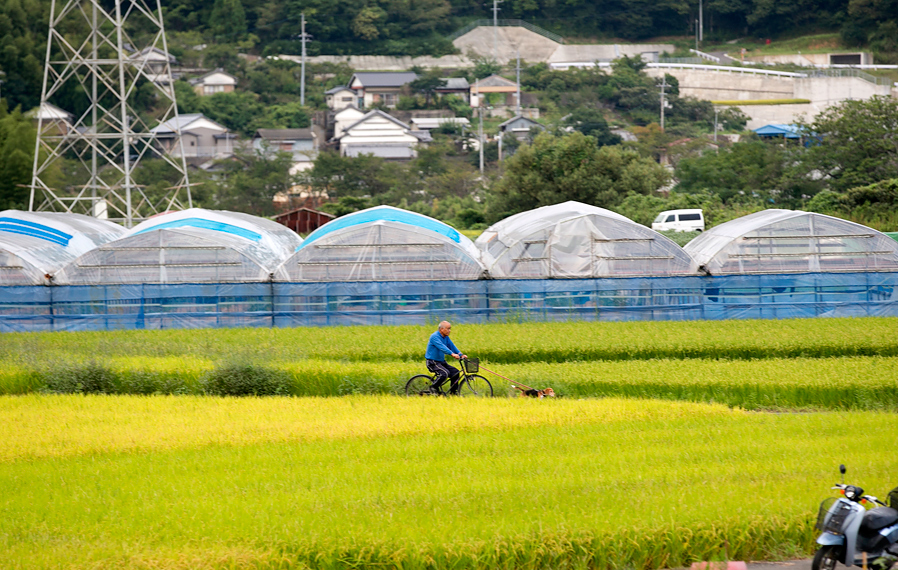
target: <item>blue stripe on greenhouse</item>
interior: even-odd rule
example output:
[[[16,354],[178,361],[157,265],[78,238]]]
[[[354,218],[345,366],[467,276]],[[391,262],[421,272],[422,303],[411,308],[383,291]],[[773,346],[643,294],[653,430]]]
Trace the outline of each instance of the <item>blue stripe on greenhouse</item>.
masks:
[[[66,247],[73,236],[61,231],[42,224],[35,223],[8,217],[0,217],[0,231],[1,231],[34,237],[59,244]]]
[[[182,227],[192,227],[212,230],[235,235],[253,241],[260,241],[262,236],[259,234],[243,228],[222,222],[217,222],[200,218],[185,218],[183,219],[166,222],[146,228],[135,233],[135,235],[159,229],[175,228]]]
[[[313,241],[335,231],[361,224],[378,221],[388,221],[401,223],[429,230],[447,237],[460,244],[460,233],[450,226],[439,221],[416,213],[397,209],[376,208],[346,215],[331,221],[312,232],[295,250],[298,251]]]

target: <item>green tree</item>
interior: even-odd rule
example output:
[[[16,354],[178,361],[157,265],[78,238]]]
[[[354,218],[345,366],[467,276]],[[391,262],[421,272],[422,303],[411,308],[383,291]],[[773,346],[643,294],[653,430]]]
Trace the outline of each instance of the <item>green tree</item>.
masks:
[[[621,202],[628,193],[649,194],[665,184],[670,177],[663,168],[652,160],[640,157],[635,151],[615,146],[598,147],[594,138],[575,132],[561,138],[545,132],[537,136],[532,145],[523,145],[505,164],[505,176],[495,187],[490,212],[492,219],[500,219],[508,215],[542,206],[573,200],[611,209]]]
[[[602,112],[596,109],[581,108],[577,108],[565,119],[565,124],[586,135],[594,138],[599,146],[614,145],[622,143],[621,137],[612,133]]]
[[[6,100],[0,100],[0,209],[26,209],[29,195],[29,189],[21,186],[30,184],[32,173],[36,131],[29,120],[24,117],[18,107],[11,113],[6,112]]]
[[[243,38],[247,32],[247,23],[244,8],[241,0],[215,0],[209,20],[209,25],[211,33],[218,39],[230,42],[235,42]]]
[[[852,188],[898,177],[898,101],[888,96],[875,96],[867,100],[848,100],[828,108],[816,117],[812,123],[804,126],[810,142],[808,150],[802,161],[805,172],[809,175],[816,172],[826,178],[831,189],[842,192]]]
[[[215,203],[218,208],[247,213],[259,216],[269,216],[275,214],[273,200],[276,194],[287,191],[295,184],[289,173],[292,162],[291,153],[279,152],[273,157],[268,154],[253,152],[239,152],[236,160],[225,161],[223,170],[219,176],[214,189]]]

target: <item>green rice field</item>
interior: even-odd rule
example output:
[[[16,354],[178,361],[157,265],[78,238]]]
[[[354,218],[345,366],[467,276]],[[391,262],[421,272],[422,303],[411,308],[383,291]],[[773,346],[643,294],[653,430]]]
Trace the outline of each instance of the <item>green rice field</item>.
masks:
[[[839,463],[849,466],[847,480],[882,498],[897,484],[898,460],[892,452],[898,430],[898,318],[765,321],[455,325],[452,340],[494,372],[537,387],[552,386],[562,397],[542,400],[516,398],[509,382],[487,373],[500,397],[487,400],[399,397],[406,378],[423,370],[422,353],[430,327],[386,327],[0,334],[0,551],[0,568],[143,569],[327,569],[374,568],[444,570],[468,568],[638,570],[684,567],[697,560],[775,560],[812,554],[817,506],[837,480]],[[210,386],[229,373],[239,382],[278,387],[279,397],[226,397],[210,395]]]

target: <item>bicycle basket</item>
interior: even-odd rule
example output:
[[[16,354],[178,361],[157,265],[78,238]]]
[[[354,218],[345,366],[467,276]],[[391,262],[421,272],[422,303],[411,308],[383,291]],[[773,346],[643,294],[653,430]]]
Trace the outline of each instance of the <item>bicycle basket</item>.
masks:
[[[832,498],[822,501],[820,511],[818,514],[817,529],[835,534],[843,534],[843,526],[846,518],[852,512],[852,508],[848,505],[842,502],[835,503],[839,499]],[[829,512],[829,519],[826,518]]]
[[[465,369],[467,373],[472,374],[479,372],[479,359],[474,358],[472,359],[466,359],[464,362]]]

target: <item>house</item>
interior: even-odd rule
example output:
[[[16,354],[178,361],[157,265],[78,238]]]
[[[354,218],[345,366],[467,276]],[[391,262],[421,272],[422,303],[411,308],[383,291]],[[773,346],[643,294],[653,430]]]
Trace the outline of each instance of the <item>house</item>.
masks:
[[[171,66],[178,62],[175,57],[156,47],[151,46],[143,49],[129,56],[128,58],[132,65],[139,68],[150,81],[162,85],[167,84]]]
[[[149,130],[155,137],[160,151],[175,156],[181,156],[178,143],[177,132],[180,129],[184,158],[225,158],[233,155],[236,135],[229,132],[227,128],[207,118],[201,113],[180,115]]]
[[[442,95],[457,95],[465,101],[465,102],[470,104],[470,85],[467,80],[468,79],[462,77],[462,78],[442,78],[443,86],[435,89],[435,93]]]
[[[354,157],[364,154],[371,154],[389,160],[408,160],[417,157],[416,148],[419,142],[425,142],[428,137],[426,132],[418,131],[412,131],[408,125],[379,110],[375,110],[366,114],[356,122],[345,127],[342,134],[338,139],[341,155]]]
[[[417,74],[413,72],[357,72],[351,77],[348,87],[356,92],[361,103],[361,108],[366,108],[379,104],[391,108],[396,106],[404,86],[417,79]]]
[[[335,219],[335,215],[330,214],[306,207],[303,207],[279,214],[275,217],[275,221],[286,226],[298,234],[308,234],[331,220]]]
[[[347,126],[354,124],[362,118],[366,113],[353,105],[349,106],[336,112],[333,117],[333,126],[334,128],[333,139],[339,139],[343,134]]]
[[[541,131],[545,131],[546,127],[531,119],[521,115],[517,115],[499,125],[499,131],[503,133],[511,133],[519,140],[523,140],[527,139],[533,129]]]
[[[233,92],[237,84],[237,78],[219,68],[197,78],[188,81],[193,87],[197,95],[201,96],[210,95],[216,93],[228,93]]]
[[[33,121],[35,129],[40,122],[41,128],[43,134],[58,135],[66,135],[71,129],[74,115],[55,106],[45,101],[37,108],[29,111],[24,115]]]
[[[482,100],[486,99],[485,95],[496,93],[505,94],[505,105],[515,105],[514,97],[518,90],[518,85],[514,82],[497,75],[492,75],[476,82],[470,86],[469,90],[470,96],[469,100],[472,107],[478,107],[483,106]]]
[[[359,96],[355,91],[345,86],[340,86],[327,90],[325,94],[326,105],[330,110],[337,111],[351,105],[355,106],[360,104]]]
[[[252,142],[253,147],[257,152],[264,153],[279,151],[292,153],[293,165],[289,173],[293,174],[312,168],[314,161],[318,154],[319,142],[317,134],[312,128],[286,128],[284,129],[258,129],[253,137]]]

